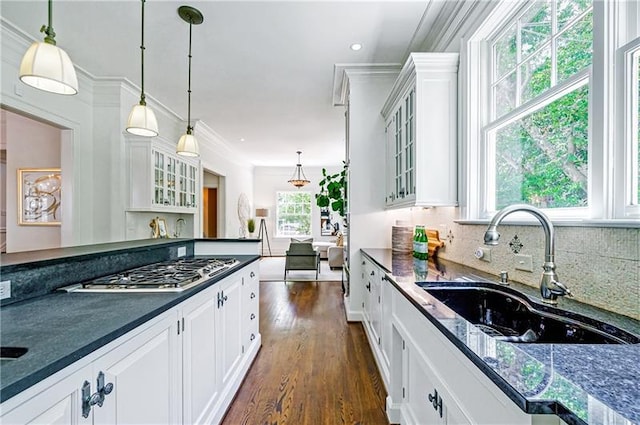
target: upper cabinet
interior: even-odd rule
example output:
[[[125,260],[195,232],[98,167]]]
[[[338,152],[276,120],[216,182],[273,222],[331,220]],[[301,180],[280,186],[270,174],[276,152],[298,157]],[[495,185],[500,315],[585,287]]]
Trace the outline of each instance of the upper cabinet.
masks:
[[[457,75],[459,55],[455,53],[411,53],[400,73],[381,112],[385,120],[387,171],[385,201],[387,208],[397,208],[413,206],[457,206]]]
[[[182,157],[170,151],[159,142],[147,140],[130,140],[128,144],[129,154],[130,200],[129,211],[146,211],[184,213],[197,213],[199,165],[197,160]]]

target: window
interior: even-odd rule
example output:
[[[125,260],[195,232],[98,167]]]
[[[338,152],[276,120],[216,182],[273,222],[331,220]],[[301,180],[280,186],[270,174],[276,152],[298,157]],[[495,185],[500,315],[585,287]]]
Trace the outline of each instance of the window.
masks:
[[[618,90],[619,96],[618,103],[620,111],[619,122],[622,128],[620,140],[618,144],[620,152],[624,154],[624,166],[618,168],[616,186],[620,187],[622,193],[618,196],[623,200],[623,204],[618,215],[628,218],[640,217],[640,87],[640,38],[637,38],[620,49],[618,57],[618,64],[619,72],[617,80],[619,85]]]
[[[310,192],[293,191],[291,192],[277,192],[276,231],[276,236],[280,237],[301,236],[311,236],[311,225],[312,197]]]
[[[489,42],[491,46],[490,119],[484,127],[486,189],[485,210],[488,214],[513,203],[526,203],[545,208],[585,207],[588,203],[588,186],[589,74],[585,71],[592,62],[592,12],[591,1],[567,1],[556,2],[535,2],[509,20]]]
[[[470,219],[486,219],[504,206],[516,203],[526,203],[543,208],[552,219],[589,220],[627,219],[635,223],[640,216],[640,105],[640,4],[636,2],[577,0],[552,0],[513,2],[505,0],[499,3],[471,38],[463,44],[461,71],[462,91],[461,103],[466,106],[462,117],[464,142],[462,153],[465,216]]]

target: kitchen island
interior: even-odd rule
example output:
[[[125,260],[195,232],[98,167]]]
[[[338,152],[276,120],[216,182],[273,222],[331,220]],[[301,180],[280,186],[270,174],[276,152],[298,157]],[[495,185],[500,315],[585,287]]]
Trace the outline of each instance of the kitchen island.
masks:
[[[436,287],[454,281],[495,281],[494,277],[460,265],[444,261],[429,264],[425,269],[415,268],[411,255],[393,255],[390,249],[362,249],[365,266],[365,284],[374,296],[365,301],[365,328],[389,392],[387,411],[391,420],[403,423],[447,423],[514,424],[518,423],[619,424],[640,423],[640,409],[637,402],[640,398],[639,344],[554,344],[512,343],[493,338],[460,316],[417,284]],[[635,335],[640,335],[640,322],[569,300],[563,300],[561,308],[612,324]],[[533,299],[538,296],[536,289],[512,282],[511,287]],[[436,419],[428,419],[434,413]]]
[[[76,256],[66,250],[50,250],[38,260],[37,254],[12,254],[7,266],[3,260],[3,281],[8,274],[15,282],[16,294],[21,298],[3,306],[0,313],[2,332],[0,340],[2,347],[24,347],[29,350],[17,359],[2,359],[0,392],[3,423],[41,423],[53,418],[70,423],[89,423],[93,420],[114,423],[132,423],[143,417],[164,423],[220,421],[259,349],[261,338],[258,330],[259,256],[255,254],[233,254],[239,264],[185,291],[158,293],[72,293],[48,291],[42,296],[43,287],[61,286],[86,275],[96,276],[127,268],[132,264],[150,263],[183,256],[193,256],[195,252],[220,249],[219,245],[229,243],[237,247],[238,240],[198,240],[141,241],[110,244],[112,249],[84,247]],[[248,252],[257,252],[257,240],[244,241]],[[107,392],[104,387],[108,383],[114,383],[113,389]],[[161,407],[156,407],[158,398],[167,402]],[[96,393],[97,397],[92,405],[90,398]],[[101,395],[102,403],[96,404]]]

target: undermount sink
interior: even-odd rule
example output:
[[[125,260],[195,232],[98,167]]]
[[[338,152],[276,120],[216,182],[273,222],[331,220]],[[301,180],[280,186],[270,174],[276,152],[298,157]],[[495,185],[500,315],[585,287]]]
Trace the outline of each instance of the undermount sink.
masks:
[[[3,365],[20,357],[25,354],[28,350],[28,348],[22,347],[8,347],[0,346],[0,365]]]
[[[494,288],[478,282],[473,286],[455,286],[454,282],[451,286],[430,286],[426,284],[419,284],[428,293],[440,301],[456,313],[490,336],[504,341],[524,343],[573,344],[640,344],[640,338],[634,335],[603,322],[533,302],[510,288]]]

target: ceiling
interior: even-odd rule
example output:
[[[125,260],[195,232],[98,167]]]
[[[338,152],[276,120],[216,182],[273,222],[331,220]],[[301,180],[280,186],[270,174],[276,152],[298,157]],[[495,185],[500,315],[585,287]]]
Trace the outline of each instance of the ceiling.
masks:
[[[340,164],[344,157],[344,108],[332,106],[334,64],[403,63],[424,30],[426,12],[430,7],[429,1],[391,1],[377,2],[355,1],[210,1],[204,0],[179,1],[147,0],[145,7],[145,92],[186,118],[187,112],[188,52],[189,25],[178,16],[177,7],[188,4],[200,10],[204,16],[204,23],[193,27],[192,94],[192,119],[201,119],[253,164],[259,166],[285,166],[296,164],[296,150],[303,150],[302,161],[306,166]],[[53,22],[58,46],[66,50],[76,65],[96,76],[125,77],[136,85],[140,85],[140,0],[116,1],[55,0],[53,4]],[[42,39],[39,29],[47,20],[47,1],[2,0],[0,12],[3,18],[14,24],[36,39]],[[355,42],[364,44],[360,51],[353,51],[348,47]]]

